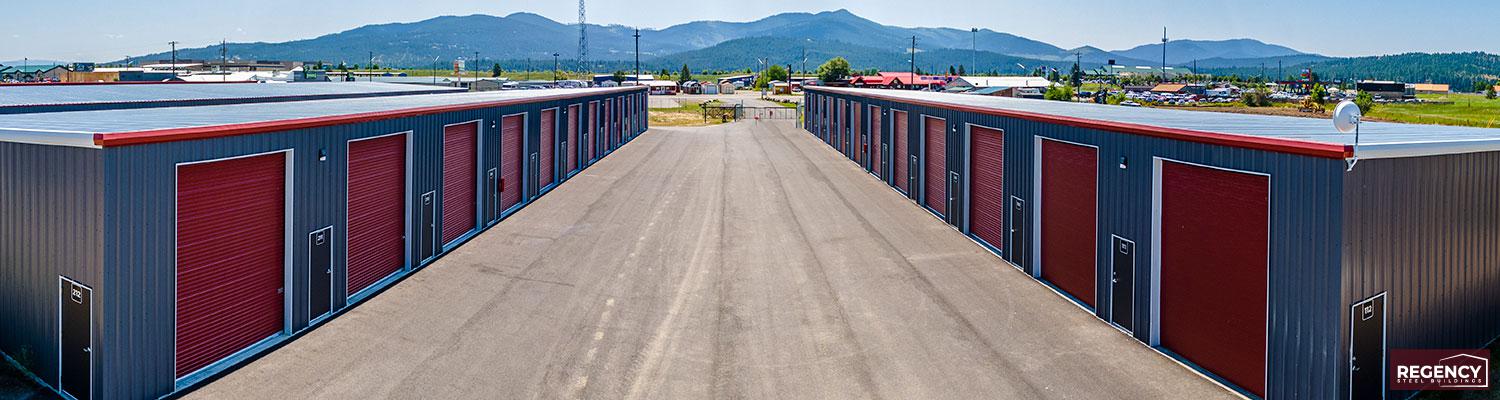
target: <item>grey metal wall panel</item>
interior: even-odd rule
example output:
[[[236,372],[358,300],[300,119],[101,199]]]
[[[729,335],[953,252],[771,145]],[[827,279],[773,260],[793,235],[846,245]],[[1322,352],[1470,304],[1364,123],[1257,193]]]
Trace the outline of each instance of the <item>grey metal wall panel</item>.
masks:
[[[335,298],[344,299],[345,265],[345,192],[347,140],[412,131],[411,204],[416,204],[423,193],[441,189],[441,135],[443,125],[483,119],[481,171],[498,166],[498,128],[491,125],[505,115],[528,111],[533,122],[539,109],[585,103],[605,96],[593,96],[564,100],[463,111],[282,132],[98,149],[71,149],[86,154],[102,154],[103,171],[95,180],[105,201],[94,214],[104,221],[78,221],[67,225],[98,228],[108,240],[99,239],[102,255],[104,290],[95,289],[107,316],[101,336],[99,398],[153,398],[175,391],[173,373],[175,265],[175,164],[182,162],[208,160],[294,148],[293,218],[292,327],[297,333],[307,327],[308,268],[306,234],[323,227],[334,226],[334,266]],[[409,245],[413,259],[419,254],[414,240]],[[70,244],[67,252],[53,250],[45,254],[73,254]],[[319,150],[327,153],[327,161],[318,161]],[[414,221],[408,236],[418,237]],[[55,291],[55,276],[47,287]],[[71,233],[67,236],[90,237]]]
[[[102,172],[98,153],[89,149],[10,143],[0,143],[0,239],[0,290],[0,350],[18,361],[49,384],[56,387],[58,374],[58,322],[59,276],[65,276],[94,289],[93,332],[96,345],[106,329],[104,315],[106,302],[98,300],[100,295],[107,295],[103,276],[103,193],[99,190]],[[101,362],[95,356],[96,377]]]
[[[1096,239],[1097,312],[1102,318],[1111,307],[1107,283],[1110,234],[1137,242],[1136,337],[1144,341],[1150,337],[1150,281],[1153,157],[1157,157],[1271,175],[1271,231],[1268,306],[1268,397],[1333,398],[1339,394],[1341,364],[1338,315],[1347,304],[1340,305],[1339,294],[1341,222],[1343,187],[1343,161],[1247,149],[1242,149],[1111,132],[902,103],[840,93],[818,93],[837,99],[841,98],[908,112],[908,133],[919,132],[922,115],[948,118],[949,127],[960,126],[960,132],[950,132],[949,152],[962,150],[965,124],[971,123],[1005,130],[1004,181],[1005,196],[1017,196],[1035,207],[1033,141],[1039,136],[1099,146],[1100,150],[1098,231]],[[959,171],[968,159],[966,153],[948,157],[950,171]],[[1002,252],[1021,252],[1027,262],[1022,268],[1033,272],[1031,249],[1001,248]],[[921,158],[921,140],[912,139],[908,152]],[[1119,169],[1120,157],[1125,157],[1127,168]],[[920,193],[921,187],[914,185],[910,193]],[[1005,259],[1015,260],[1015,254],[1004,254]],[[810,117],[816,118],[819,111],[814,108]]]
[[[1362,300],[1386,291],[1387,349],[1418,348],[1480,348],[1500,336],[1500,153],[1493,152],[1360,161],[1344,180],[1343,279],[1340,286],[1339,329],[1340,346],[1335,354],[1340,359],[1348,359],[1350,306]]]

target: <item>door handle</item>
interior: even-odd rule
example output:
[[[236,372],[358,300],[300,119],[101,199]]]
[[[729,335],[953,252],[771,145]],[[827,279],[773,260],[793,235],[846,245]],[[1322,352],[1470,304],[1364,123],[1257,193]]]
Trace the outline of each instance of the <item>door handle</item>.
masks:
[[[92,348],[90,347],[86,347],[81,350],[86,353],[90,353],[92,352]]]

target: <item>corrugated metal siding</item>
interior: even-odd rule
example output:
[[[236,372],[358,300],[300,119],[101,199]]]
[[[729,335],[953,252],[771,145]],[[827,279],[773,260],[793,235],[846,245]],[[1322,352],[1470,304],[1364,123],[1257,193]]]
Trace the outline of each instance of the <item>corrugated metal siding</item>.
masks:
[[[21,362],[49,384],[56,385],[58,373],[57,357],[59,276],[66,276],[94,289],[93,316],[95,346],[101,345],[106,322],[103,296],[112,293],[105,287],[103,273],[103,193],[100,187],[104,172],[99,155],[95,150],[0,142],[0,239],[0,277],[0,346],[0,350]],[[101,361],[95,357],[95,377],[99,375]]]
[[[66,167],[55,153],[0,161],[18,160],[16,167],[47,171],[53,180],[73,179],[103,181],[102,221],[63,221],[59,219],[91,215],[86,206],[66,216],[51,215],[34,206],[22,209],[35,215],[27,221],[68,222],[54,226],[101,227],[109,241],[91,238],[95,234],[73,231],[49,233],[49,243],[67,243],[67,247],[36,249],[36,256],[50,263],[86,264],[88,251],[78,242],[101,241],[104,284],[95,287],[96,303],[108,326],[98,330],[96,361],[98,398],[154,398],[174,391],[172,371],[174,259],[173,174],[175,163],[228,157],[294,148],[293,219],[293,331],[307,328],[307,251],[306,234],[323,227],[334,226],[333,238],[346,238],[345,215],[346,140],[413,130],[411,202],[415,206],[423,193],[440,189],[442,126],[483,118],[481,137],[482,161],[485,170],[498,166],[497,123],[501,116],[593,100],[603,96],[577,98],[284,132],[111,148],[100,150],[76,149],[58,150],[102,155],[103,172],[92,179],[89,171],[48,170],[56,166]],[[347,282],[342,239],[333,244],[335,282]],[[81,201],[74,192],[50,194],[45,199],[50,205]],[[59,190],[51,181],[27,182],[15,186]],[[51,294],[56,290],[55,275],[38,287]],[[347,298],[342,287],[335,287],[335,299]],[[408,245],[413,258],[418,253],[414,239]],[[318,161],[319,150],[327,152],[328,161]],[[45,224],[10,224],[6,225],[31,227]],[[0,143],[0,147],[27,146]],[[343,309],[342,299],[333,308]]]
[[[1387,349],[1420,348],[1480,348],[1500,335],[1500,153],[1475,153],[1432,157],[1368,160],[1359,162],[1344,180],[1343,278],[1337,311],[1340,345],[1332,355],[1342,360],[1348,358],[1350,306],[1364,299],[1387,291]]]
[[[1004,196],[1019,196],[1029,209],[1035,206],[1033,191],[1034,162],[1032,145],[1037,135],[1100,147],[1098,254],[1107,254],[1111,234],[1137,242],[1136,337],[1146,341],[1150,336],[1150,274],[1152,218],[1152,158],[1157,157],[1272,175],[1272,191],[1269,372],[1268,398],[1335,398],[1339,393],[1341,369],[1345,366],[1340,350],[1338,313],[1348,304],[1339,305],[1340,248],[1329,243],[1340,243],[1343,181],[1343,161],[1239,148],[1233,148],[1125,134],[907,104],[846,94],[818,93],[831,98],[858,99],[872,105],[909,111],[907,131],[916,132],[922,115],[946,118],[950,126],[970,123],[1004,130],[1006,143]],[[1030,249],[1001,249],[1008,259],[1030,259]],[[1109,259],[1099,258],[1099,286],[1104,288]],[[950,146],[951,151],[966,151],[950,159],[950,171],[967,158],[966,149]],[[1102,296],[1097,310],[1109,309],[1109,296]],[[959,130],[960,139],[948,143],[967,143],[966,130]],[[1125,170],[1117,167],[1123,156],[1129,165]],[[968,206],[961,200],[959,210]],[[957,196],[966,201],[967,193]]]

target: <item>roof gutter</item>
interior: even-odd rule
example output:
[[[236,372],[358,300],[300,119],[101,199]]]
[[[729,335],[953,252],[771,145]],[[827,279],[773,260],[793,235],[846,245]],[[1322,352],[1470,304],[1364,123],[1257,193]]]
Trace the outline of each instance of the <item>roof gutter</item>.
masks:
[[[94,145],[101,147],[113,147],[223,137],[305,129],[427,115],[559,100],[646,90],[646,86],[630,86],[582,93],[572,93],[449,105],[423,107],[331,116],[315,117],[259,122],[112,133],[98,134],[94,139]]]
[[[876,93],[868,93],[855,90],[820,87],[809,87],[804,90],[849,94],[903,103],[967,112],[1092,129],[1216,145],[1335,159],[1353,158],[1354,146],[1299,140],[1171,128],[1148,125],[1044,114],[1031,112],[989,108],[892,96]],[[1367,157],[1361,152],[1361,157]]]

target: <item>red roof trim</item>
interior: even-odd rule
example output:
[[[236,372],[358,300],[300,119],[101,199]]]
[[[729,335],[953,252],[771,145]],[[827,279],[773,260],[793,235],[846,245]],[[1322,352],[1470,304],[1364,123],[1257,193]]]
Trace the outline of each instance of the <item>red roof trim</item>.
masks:
[[[205,81],[201,82],[185,81],[116,81],[114,82],[36,82],[14,83],[0,83],[0,86],[80,86],[103,85],[126,85],[149,84],[254,84],[260,82],[246,81]]]
[[[1354,148],[1348,145],[1215,132],[1202,131],[1072,117],[1011,110],[988,108],[898,97],[872,93],[852,93],[808,86],[807,90],[851,94],[897,102],[927,106],[959,111],[1007,117],[1091,129],[1225,146],[1327,158],[1342,159],[1352,157]]]
[[[595,92],[512,99],[472,103],[423,107],[341,115],[197,127],[179,128],[113,133],[95,134],[94,144],[104,147],[111,147],[224,137],[358,123],[468,110],[499,107],[513,105],[637,91],[645,91],[645,87],[624,87],[615,89]]]

